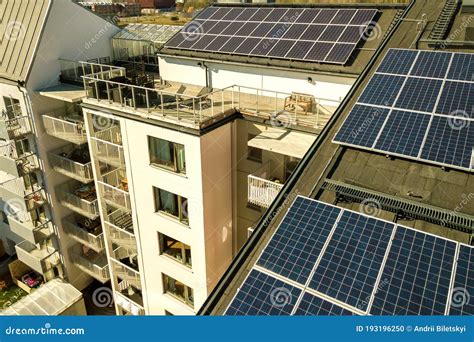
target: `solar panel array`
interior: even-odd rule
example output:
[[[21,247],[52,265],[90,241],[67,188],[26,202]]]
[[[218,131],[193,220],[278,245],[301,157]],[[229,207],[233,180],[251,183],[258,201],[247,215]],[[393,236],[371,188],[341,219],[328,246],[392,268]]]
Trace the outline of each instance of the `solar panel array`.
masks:
[[[258,260],[226,309],[225,315],[444,315],[449,314],[474,315],[474,306],[470,301],[469,291],[474,287],[474,253],[472,247],[389,222],[307,198],[298,196],[262,252]]]
[[[305,8],[263,8],[219,7],[211,6],[204,10],[191,22],[186,25],[181,32],[177,34],[165,44],[164,47],[208,52],[244,55],[341,64],[345,64],[351,55],[356,46],[367,32],[378,11],[374,9],[327,9]]]
[[[474,54],[410,50],[390,49],[333,140],[335,143],[367,149],[455,168],[470,171],[474,170]]]

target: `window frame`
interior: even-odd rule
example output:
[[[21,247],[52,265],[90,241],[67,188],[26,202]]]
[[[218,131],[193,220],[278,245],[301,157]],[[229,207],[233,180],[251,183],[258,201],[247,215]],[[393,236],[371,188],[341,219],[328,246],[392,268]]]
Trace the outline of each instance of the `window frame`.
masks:
[[[188,245],[163,233],[159,232],[158,231],[159,249],[159,253],[164,256],[187,267],[187,268],[192,269],[192,263],[191,246]],[[169,248],[166,247],[166,239],[172,240],[182,245],[180,249],[181,260],[166,252]],[[189,258],[186,252],[186,247],[190,248],[189,249]]]
[[[182,175],[187,175],[186,161],[186,157],[185,146],[182,144],[174,142],[164,139],[156,137],[151,136],[147,136],[148,146],[149,161],[150,165],[156,167]],[[157,140],[162,141],[170,145],[171,145],[170,151],[172,158],[171,165],[161,164],[152,160],[152,148],[153,140]],[[184,169],[181,169],[177,166],[179,165],[178,160],[179,152],[182,148],[183,152],[184,160]]]
[[[155,212],[165,215],[187,226],[190,226],[189,219],[189,213],[185,214],[184,213],[185,202],[189,200],[186,198],[181,196],[163,189],[153,186],[153,195],[155,207]],[[178,214],[177,216],[162,209],[163,206],[161,202],[161,198],[160,193],[161,191],[166,192],[174,196],[175,195]]]
[[[194,290],[183,282],[179,281],[172,277],[164,273],[162,273],[163,290],[164,294],[165,294],[169,295],[190,307],[194,309]],[[182,284],[184,290],[183,293],[184,298],[175,293],[168,290],[168,283],[167,279],[172,280],[181,284]]]

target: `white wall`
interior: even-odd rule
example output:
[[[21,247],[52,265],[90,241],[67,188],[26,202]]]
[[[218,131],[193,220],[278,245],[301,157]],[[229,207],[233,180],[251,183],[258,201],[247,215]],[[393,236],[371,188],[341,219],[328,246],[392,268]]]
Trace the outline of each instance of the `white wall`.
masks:
[[[224,64],[226,63],[212,62],[205,62],[209,70],[209,78],[210,86],[217,88],[223,88],[234,85],[238,85],[246,87],[269,90],[287,93],[296,92],[311,94],[326,101],[322,101],[323,104],[334,105],[333,101],[339,103],[342,98],[347,94],[356,78],[326,75],[308,72],[300,72],[285,70],[280,70],[248,65]],[[165,80],[206,86],[206,73],[205,68],[198,66],[199,60],[191,60],[173,57],[159,57],[160,74]],[[312,78],[313,83],[308,83],[308,77]],[[248,90],[241,90],[245,92],[251,92]]]

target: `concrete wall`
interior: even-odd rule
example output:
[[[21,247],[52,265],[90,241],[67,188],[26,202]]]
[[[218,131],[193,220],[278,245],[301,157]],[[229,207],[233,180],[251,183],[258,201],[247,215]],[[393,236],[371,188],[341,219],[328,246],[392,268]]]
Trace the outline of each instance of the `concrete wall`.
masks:
[[[209,81],[209,85],[215,88],[223,88],[234,85],[239,85],[247,87],[282,92],[286,93],[297,92],[311,94],[318,98],[323,99],[322,104],[337,106],[341,99],[347,94],[355,80],[355,78],[344,77],[335,75],[331,76],[307,72],[300,72],[285,70],[280,70],[248,65],[243,65],[227,64],[216,62],[204,62],[208,67]],[[159,57],[160,75],[166,80],[206,86],[206,72],[205,68],[198,66],[199,60],[188,60],[180,58],[170,57]],[[243,92],[252,92],[248,89],[242,89]],[[308,77],[312,78],[312,83],[308,83]]]

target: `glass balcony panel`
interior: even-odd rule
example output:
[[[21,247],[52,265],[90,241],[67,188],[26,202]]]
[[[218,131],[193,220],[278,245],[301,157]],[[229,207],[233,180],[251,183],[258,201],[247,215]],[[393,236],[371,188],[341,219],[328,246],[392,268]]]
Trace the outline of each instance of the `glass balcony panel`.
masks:
[[[55,264],[59,262],[59,258],[54,248],[49,246],[43,246],[39,247],[31,242],[25,240],[15,246],[16,251],[18,259],[31,268],[39,273],[43,275],[52,268]]]
[[[98,252],[105,250],[104,236],[101,225],[99,219],[93,220],[88,219],[84,217],[77,215],[72,215],[65,218],[63,222],[63,225],[65,232],[77,241],[86,246],[93,249]]]
[[[59,199],[62,205],[76,212],[93,220],[99,216],[98,203],[94,184],[82,184],[76,181],[71,181],[58,186],[58,191],[57,191]]]
[[[57,171],[69,177],[77,180],[83,183],[90,183],[93,179],[92,164],[90,158],[89,152],[87,148],[77,148],[73,145],[70,145],[54,151],[49,154],[49,159],[52,167]]]
[[[71,142],[75,144],[83,144],[87,142],[87,138],[85,126],[83,116],[80,114],[72,114],[68,115],[65,113],[58,112],[54,113],[48,113],[43,115],[43,123],[47,134]]]

